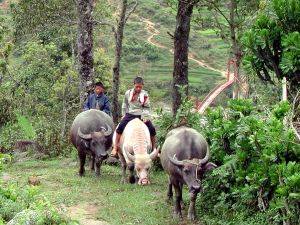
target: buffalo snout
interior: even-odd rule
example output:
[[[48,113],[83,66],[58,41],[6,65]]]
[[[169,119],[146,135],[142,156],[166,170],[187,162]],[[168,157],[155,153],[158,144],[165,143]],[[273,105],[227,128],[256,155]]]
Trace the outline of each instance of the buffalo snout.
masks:
[[[190,193],[199,193],[201,189],[201,185],[199,181],[194,181],[190,187],[189,190]]]

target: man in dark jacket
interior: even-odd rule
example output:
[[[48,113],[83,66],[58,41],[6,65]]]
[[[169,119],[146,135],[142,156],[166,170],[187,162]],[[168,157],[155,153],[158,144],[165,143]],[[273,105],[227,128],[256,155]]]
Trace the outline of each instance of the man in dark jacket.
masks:
[[[94,86],[94,93],[90,94],[87,99],[84,105],[84,112],[85,110],[94,109],[98,109],[105,112],[106,113],[111,116],[110,105],[109,99],[108,98],[104,93],[104,86],[102,82],[96,82]]]

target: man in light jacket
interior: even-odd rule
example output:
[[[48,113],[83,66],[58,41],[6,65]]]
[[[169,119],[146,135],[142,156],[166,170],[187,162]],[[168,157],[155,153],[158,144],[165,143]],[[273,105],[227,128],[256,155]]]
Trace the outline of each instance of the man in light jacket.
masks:
[[[143,89],[144,83],[142,77],[137,76],[134,80],[134,88],[126,91],[123,101],[122,108],[122,114],[123,116],[116,130],[116,137],[115,144],[111,153],[111,157],[117,157],[117,152],[118,154],[119,148],[120,138],[128,122],[136,118],[138,118],[142,120],[148,128],[151,136],[152,147],[154,150],[156,143],[156,131],[150,119],[150,103],[148,93]]]

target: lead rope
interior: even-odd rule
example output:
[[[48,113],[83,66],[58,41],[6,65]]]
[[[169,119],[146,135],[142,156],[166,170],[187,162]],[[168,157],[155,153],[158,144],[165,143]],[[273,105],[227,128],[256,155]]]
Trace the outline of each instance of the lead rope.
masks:
[[[200,182],[200,179],[198,177],[198,172],[199,164],[197,164],[196,167],[196,181],[199,182]]]
[[[186,159],[181,161],[188,163],[195,165],[196,165],[196,171],[195,173],[196,177],[196,181],[200,182],[201,181],[198,177],[198,173],[199,165],[201,168],[200,161],[201,163],[201,159],[197,159],[195,158],[191,160],[188,160]],[[173,158],[176,159],[177,159],[176,156],[176,154],[174,154]]]

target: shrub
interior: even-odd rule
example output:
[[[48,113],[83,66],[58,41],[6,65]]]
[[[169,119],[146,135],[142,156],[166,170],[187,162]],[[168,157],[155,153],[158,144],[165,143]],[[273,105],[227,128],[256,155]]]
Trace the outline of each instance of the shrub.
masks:
[[[192,127],[197,130],[205,136],[210,146],[211,161],[217,164],[218,168],[208,175],[203,182],[204,192],[198,203],[200,209],[204,212],[212,215],[226,225],[226,220],[231,221],[227,224],[238,223],[253,224],[258,223],[263,224],[267,222],[273,224],[282,223],[297,224],[300,198],[300,168],[299,164],[300,158],[300,146],[296,143],[294,134],[284,122],[284,118],[290,112],[290,106],[288,102],[281,102],[269,109],[255,104],[250,100],[230,100],[227,108],[218,107],[214,109],[208,109],[207,114],[201,117],[193,109],[193,104],[186,99],[174,117],[170,114],[159,111],[159,118],[155,121],[158,127],[158,142],[162,144],[168,131],[182,124]]]

